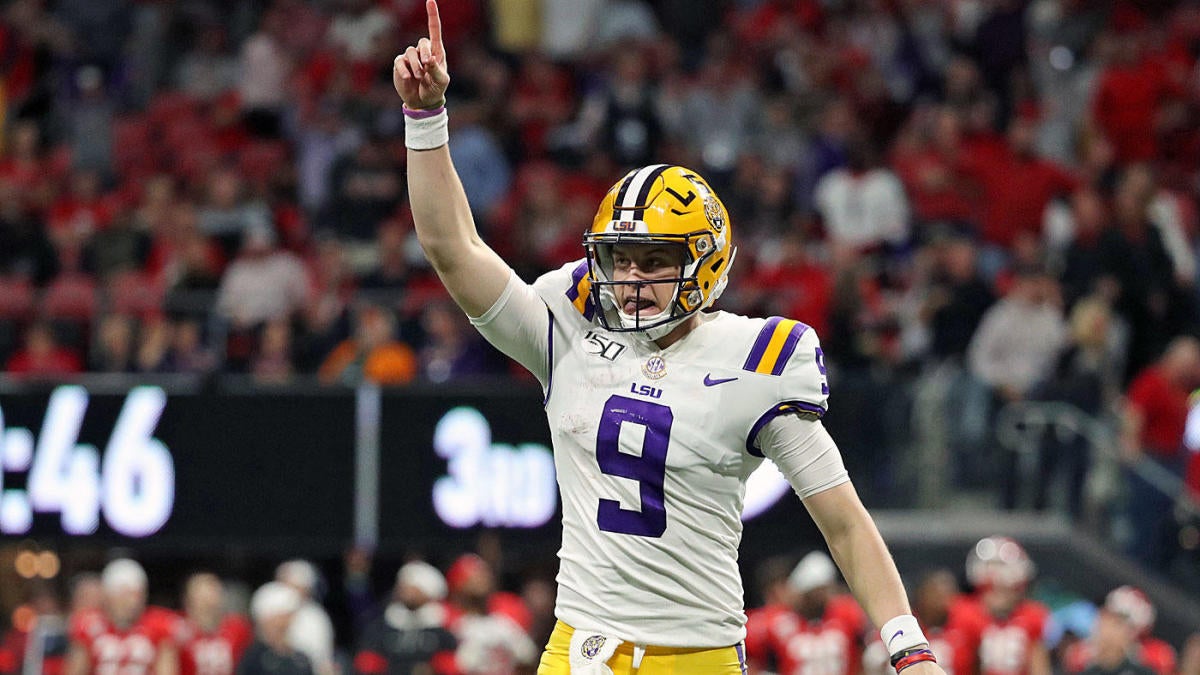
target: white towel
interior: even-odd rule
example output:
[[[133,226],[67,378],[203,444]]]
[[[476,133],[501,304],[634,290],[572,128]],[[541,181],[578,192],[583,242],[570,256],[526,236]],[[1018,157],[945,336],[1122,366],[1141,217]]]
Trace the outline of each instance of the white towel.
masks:
[[[598,631],[575,629],[571,639],[569,651],[569,663],[571,675],[613,675],[613,670],[606,664],[620,644],[621,640],[611,635],[606,635]]]

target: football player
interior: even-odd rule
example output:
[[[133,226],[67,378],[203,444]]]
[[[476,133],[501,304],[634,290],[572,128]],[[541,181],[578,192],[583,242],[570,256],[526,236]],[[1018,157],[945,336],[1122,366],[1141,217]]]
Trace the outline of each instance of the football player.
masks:
[[[947,675],[964,675],[970,673],[973,665],[973,656],[968,638],[963,631],[947,626],[950,608],[959,595],[958,584],[952,572],[943,568],[926,574],[915,589],[913,595],[913,608],[940,664]],[[864,675],[885,675],[887,668],[887,655],[881,642],[874,639],[863,652]]]
[[[959,597],[951,606],[946,629],[962,632],[973,653],[973,672],[983,675],[1049,675],[1051,667],[1049,654],[1043,639],[1050,612],[1045,606],[1026,597],[1026,590],[1035,573],[1035,566],[1021,545],[1010,538],[994,536],[982,539],[970,550],[967,562],[967,578],[976,591],[973,595]]]
[[[233,675],[237,663],[245,649],[253,641],[253,628],[245,617],[227,611],[224,583],[213,573],[202,572],[193,575],[185,582],[183,603],[184,617],[179,637],[181,675]]]
[[[778,662],[773,652],[772,626],[781,621],[785,621],[792,612],[791,601],[791,592],[788,585],[788,578],[794,567],[791,560],[783,556],[766,559],[759,567],[756,575],[760,592],[764,601],[762,606],[747,610],[746,633],[744,643],[751,673],[758,675],[778,672]]]
[[[857,675],[866,619],[852,597],[836,593],[837,572],[833,562],[823,552],[817,551],[806,555],[788,577],[791,605],[786,612],[774,619],[768,629],[769,636],[765,645],[757,646],[747,639],[747,655],[753,665],[774,662],[782,675]]]
[[[1177,657],[1174,647],[1162,640],[1150,635],[1157,615],[1154,606],[1140,590],[1131,586],[1122,586],[1113,590],[1107,595],[1102,610],[1109,613],[1111,618],[1120,619],[1128,623],[1136,639],[1132,646],[1133,660],[1147,667],[1159,675],[1172,675],[1177,670]],[[1084,640],[1071,645],[1064,658],[1064,670],[1071,673],[1079,673],[1087,669],[1096,658],[1098,637],[1094,634],[1092,639]]]
[[[1099,612],[1092,635],[1089,639],[1093,652],[1088,664],[1081,672],[1087,675],[1154,675],[1154,671],[1136,660],[1135,655],[1138,640],[1136,626],[1129,619],[1110,610],[1105,605]]]
[[[417,673],[437,673],[441,675],[456,672],[453,654],[458,642],[446,627],[446,609],[441,603],[447,593],[446,580],[436,568],[424,562],[413,561],[400,568],[391,601],[380,615],[367,624],[353,663],[356,675],[413,675]]]
[[[660,164],[631,170],[608,191],[582,241],[586,257],[527,284],[480,238],[450,156],[445,94],[450,81],[436,0],[426,0],[429,34],[394,60],[394,84],[404,104],[410,197],[419,243],[450,294],[488,340],[532,372],[543,386],[563,507],[563,530],[556,609],[559,621],[540,662],[539,673],[740,674],[744,668],[742,586],[737,562],[745,481],[767,456],[781,468],[814,518],[855,595],[884,635],[896,668],[914,675],[940,674],[908,604],[900,577],[874,524],[849,481],[836,446],[821,423],[828,392],[823,354],[815,332],[796,319],[747,317],[707,311],[725,289],[735,253],[731,222],[720,199],[700,175],[683,167]]]
[[[69,631],[71,642],[64,675],[179,675],[178,653],[175,642],[179,618],[169,610],[146,606],[148,579],[142,567],[131,559],[117,559],[108,564],[100,575],[104,596],[102,610],[86,609],[78,612],[72,617]]]

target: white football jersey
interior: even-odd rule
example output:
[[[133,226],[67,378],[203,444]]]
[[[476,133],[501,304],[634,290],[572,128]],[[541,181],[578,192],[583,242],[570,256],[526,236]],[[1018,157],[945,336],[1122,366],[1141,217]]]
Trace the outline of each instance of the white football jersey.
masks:
[[[763,459],[754,439],[771,420],[786,413],[824,414],[828,392],[822,355],[815,332],[801,322],[779,318],[755,319],[722,312],[711,312],[694,331],[664,350],[637,333],[612,333],[594,324],[586,262],[576,262],[541,277],[531,288],[514,277],[497,305],[473,322],[487,338],[538,376],[546,390],[546,406],[563,506],[563,534],[556,616],[579,630],[599,630],[635,643],[674,647],[716,647],[733,645],[744,638],[743,590],[737,563],[746,480]],[[819,487],[794,485],[803,495],[847,481],[838,459],[839,474],[817,476]]]

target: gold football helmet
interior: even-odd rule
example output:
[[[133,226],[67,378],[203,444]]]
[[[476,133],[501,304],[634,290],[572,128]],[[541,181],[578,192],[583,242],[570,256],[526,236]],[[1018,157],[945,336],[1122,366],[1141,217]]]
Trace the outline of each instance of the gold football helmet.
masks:
[[[643,331],[653,340],[663,336],[689,316],[711,305],[725,288],[735,253],[727,210],[706,181],[696,173],[683,167],[660,164],[635,169],[627,174],[610,189],[601,203],[592,225],[584,237],[591,293],[595,304],[604,310],[598,313],[602,325],[607,329],[620,332]],[[612,247],[618,244],[657,244],[683,248],[683,264],[678,277],[648,281],[614,281]],[[673,283],[677,284],[669,308],[654,316],[627,315],[617,303],[614,287],[628,284],[639,289],[650,283]]]

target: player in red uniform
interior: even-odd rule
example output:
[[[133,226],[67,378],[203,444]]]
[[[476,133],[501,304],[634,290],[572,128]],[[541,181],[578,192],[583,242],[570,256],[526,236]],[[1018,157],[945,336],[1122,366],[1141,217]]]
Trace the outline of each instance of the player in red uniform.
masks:
[[[101,576],[104,593],[103,609],[97,610],[82,610],[72,617],[69,632],[71,643],[64,675],[179,675],[179,665],[175,640],[179,618],[167,609],[146,606],[148,580],[140,564],[128,559],[118,559],[107,565]]]
[[[1127,622],[1138,638],[1132,656],[1134,661],[1149,668],[1158,675],[1171,675],[1177,671],[1177,656],[1173,646],[1150,635],[1156,618],[1155,607],[1140,590],[1131,586],[1121,586],[1111,591],[1107,596],[1102,609]],[[1093,639],[1078,642],[1070,647],[1064,656],[1064,670],[1069,673],[1081,673],[1094,662],[1097,650]]]
[[[1034,577],[1035,567],[1023,548],[1014,540],[1003,537],[989,537],[979,541],[968,554],[967,577],[976,590],[974,595],[961,597],[951,605],[947,627],[962,632],[971,646],[971,672],[980,675],[1048,675],[1051,671],[1050,657],[1043,638],[1050,612],[1045,606],[1025,597],[1027,585]]]
[[[836,593],[837,570],[832,561],[822,552],[812,552],[800,561],[788,579],[792,602],[789,611],[775,613],[768,625],[766,638],[753,645],[747,642],[747,655],[753,667],[760,670],[773,661],[782,675],[857,675],[867,621],[863,612],[850,596]]]
[[[950,608],[959,596],[958,584],[952,572],[940,568],[924,576],[913,593],[913,610],[939,663],[947,675],[963,675],[970,672],[973,665],[972,646],[968,635],[960,629],[948,626]],[[891,670],[886,649],[880,639],[873,639],[864,651],[863,660],[863,675],[890,675]]]
[[[778,620],[792,614],[791,593],[788,583],[788,578],[793,568],[792,562],[783,555],[765,560],[757,570],[757,579],[760,592],[763,598],[763,606],[747,610],[746,635],[744,643],[751,660],[748,665],[751,673],[756,674],[777,671],[777,663],[770,649],[771,639],[771,626]]]
[[[244,616],[227,612],[224,585],[216,575],[209,573],[197,573],[188,578],[185,584],[183,603],[185,615],[179,633],[180,675],[233,675],[237,663],[243,652],[253,640],[253,628]]]

